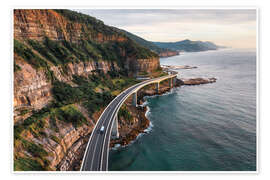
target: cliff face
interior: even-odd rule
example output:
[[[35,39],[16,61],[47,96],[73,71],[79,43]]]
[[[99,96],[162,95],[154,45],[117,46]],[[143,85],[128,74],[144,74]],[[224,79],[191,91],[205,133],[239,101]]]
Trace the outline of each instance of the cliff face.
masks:
[[[14,73],[14,108],[22,107],[27,106],[31,106],[35,109],[39,109],[43,107],[51,98],[51,92],[50,94],[51,84],[49,80],[48,80],[45,74],[44,70],[37,70],[27,63],[24,62],[20,57],[15,54],[16,63],[20,66],[21,70]]]
[[[118,42],[123,42],[127,41],[127,37],[114,31],[113,29],[105,30],[95,29],[94,25],[108,28],[101,21],[93,19],[93,24],[88,24],[80,22],[72,21],[59,12],[52,10],[14,10],[14,38],[24,43],[31,48],[31,46],[27,44],[28,40],[35,40],[40,42],[44,41],[44,36],[54,41],[66,41],[74,43],[79,43],[82,39],[91,40],[97,43]],[[14,60],[17,66],[19,66],[21,70],[14,72],[14,108],[16,109],[24,107],[28,107],[32,109],[39,109],[45,106],[51,99],[51,82],[46,77],[47,72],[43,69],[38,69],[33,67],[17,54],[14,55]],[[109,71],[117,71],[121,70],[121,65],[115,61],[114,62],[101,59],[97,61],[91,60],[84,62],[73,62],[65,64],[65,70],[62,66],[50,65],[50,69],[54,75],[59,81],[67,82],[72,80],[72,75],[77,75],[86,76],[96,70],[102,70],[105,74]],[[144,71],[151,72],[159,67],[159,58],[136,59],[133,54],[129,54],[126,49],[120,48],[120,54],[125,68],[132,74],[133,72]],[[45,60],[49,58],[44,56],[39,52],[34,50],[32,51]]]
[[[42,41],[45,36],[53,40],[65,40],[73,42],[77,42],[83,39],[92,39],[98,42],[115,41],[125,41],[126,39],[125,37],[114,34],[110,35],[107,35],[97,31],[92,31],[85,24],[77,22],[72,22],[68,20],[60,14],[53,10],[34,10],[28,9],[30,10],[14,10],[14,39],[31,39],[35,40]],[[81,31],[86,30],[83,32]]]
[[[14,122],[16,123],[28,117],[24,114],[20,114],[20,109],[27,110],[36,110],[40,109],[48,104],[52,99],[52,95],[51,91],[52,85],[48,79],[44,70],[38,70],[26,63],[19,57],[15,53],[16,63],[20,66],[21,70],[14,73],[14,107],[15,111]],[[105,73],[112,70],[112,69],[116,70],[120,69],[115,62],[111,63],[104,61],[96,62],[90,61],[85,63],[81,62],[79,63],[68,63],[67,66],[65,74],[62,67],[52,66],[50,68],[57,80],[64,82],[70,83],[73,75],[86,76],[93,73],[93,71],[97,70],[101,70]]]
[[[126,66],[130,71],[139,72],[146,72],[150,73],[159,68],[160,66],[159,58],[142,59],[140,59],[128,58],[127,61]]]
[[[15,133],[14,150],[15,170],[27,169],[30,170],[71,170],[74,162],[81,158],[90,134],[102,110],[95,107],[105,102],[100,102],[96,100],[94,104],[86,103],[87,109],[82,104],[86,102],[57,102],[51,107],[51,102],[56,100],[53,94],[54,83],[58,81],[70,85],[67,90],[72,89],[80,95],[85,89],[75,89],[79,85],[74,83],[74,76],[87,79],[90,81],[88,76],[107,76],[103,79],[104,83],[100,87],[80,87],[83,88],[90,88],[86,91],[95,94],[95,88],[100,90],[96,96],[90,96],[97,99],[100,98],[108,99],[111,95],[108,89],[113,86],[113,82],[106,78],[115,73],[119,75],[125,73],[124,77],[141,71],[146,72],[151,72],[159,68],[159,60],[157,55],[146,49],[139,46],[123,34],[118,32],[114,28],[104,25],[103,22],[92,17],[70,11],[62,10],[14,10],[14,126],[14,135]],[[90,85],[97,82],[92,78]],[[90,108],[95,108],[95,111]]]
[[[37,137],[28,131],[24,131],[21,136],[25,141],[32,142],[38,145],[42,145],[42,146],[47,153],[51,155],[47,157],[48,163],[48,169],[55,170],[59,169],[60,170],[68,170],[72,163],[77,159],[76,152],[81,151],[80,146],[86,143],[87,139],[87,135],[92,131],[95,122],[87,116],[87,124],[80,127],[76,128],[69,123],[66,123],[62,121],[56,120],[53,126],[49,117],[45,117],[44,120],[45,126],[50,127],[56,128],[59,130],[55,131],[51,128],[46,128],[42,137]],[[18,151],[20,157],[21,156],[23,157],[26,155],[23,154],[24,150],[22,149]],[[18,150],[19,145],[15,143],[15,150]],[[76,105],[77,107],[80,105]]]
[[[175,51],[167,51],[159,53],[159,56],[162,57],[169,57],[179,55],[179,52]]]

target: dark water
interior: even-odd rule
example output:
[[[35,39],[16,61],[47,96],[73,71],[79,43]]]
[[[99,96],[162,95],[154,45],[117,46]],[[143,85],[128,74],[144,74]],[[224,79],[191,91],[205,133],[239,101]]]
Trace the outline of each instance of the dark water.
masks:
[[[130,146],[111,151],[109,161],[109,170],[138,171],[150,171],[154,170],[163,171],[256,171],[256,54],[255,50],[238,50],[226,49],[228,50],[213,51],[194,53],[189,53],[173,57],[161,59],[161,64],[198,66],[198,69],[183,70],[179,70],[180,77],[215,77],[218,79],[216,83],[196,86],[186,86],[172,90],[172,92],[165,95],[152,98],[148,98],[147,103],[150,109],[147,115],[153,125],[150,133],[146,134],[139,138]]]

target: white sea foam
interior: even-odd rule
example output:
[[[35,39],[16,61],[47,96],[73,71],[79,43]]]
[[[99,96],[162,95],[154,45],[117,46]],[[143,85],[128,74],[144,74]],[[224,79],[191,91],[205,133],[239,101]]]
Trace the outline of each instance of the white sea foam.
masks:
[[[172,94],[176,92],[176,88],[179,88],[177,87],[175,88],[172,88],[171,90],[160,95],[156,94],[157,95],[145,96],[144,95],[144,100],[147,100],[149,98],[153,98],[161,96],[166,96]],[[149,103],[146,101],[144,101],[148,103],[147,104]]]
[[[145,129],[144,129],[143,133],[139,133],[135,140],[131,141],[128,145],[121,146],[120,144],[115,144],[115,146],[111,149],[114,150],[118,150],[124,148],[126,148],[131,145],[137,140],[143,136],[143,135],[148,134],[151,132],[154,126],[152,122],[150,120],[150,122],[149,126]],[[149,101],[146,101],[140,106],[145,105],[147,108],[147,111],[145,112],[145,116],[148,118],[149,113],[150,115],[150,109],[148,105],[147,107],[148,102]]]
[[[150,118],[148,118],[150,114],[150,110],[149,106],[146,106],[147,109],[145,113],[145,117],[149,119]]]
[[[145,133],[150,133],[152,130],[154,126],[152,122],[150,121],[149,127],[144,130]]]
[[[115,144],[115,145],[112,149],[112,150],[116,150],[124,148],[126,148],[131,145],[137,140],[143,136],[143,135],[148,134],[152,131],[154,126],[152,122],[149,119],[150,123],[149,126],[145,129],[144,129],[143,133],[139,133],[135,140],[131,141],[128,145],[121,146],[120,144]],[[160,96],[164,96],[169,95],[174,93],[176,88],[172,88],[171,90],[163,94],[159,95],[145,96],[144,99],[146,101],[142,102],[144,103],[138,106],[145,107],[145,105],[147,109],[145,113],[145,116],[148,120],[149,114],[150,116],[151,110],[149,106],[148,107],[149,102],[147,100],[148,98],[152,98]]]

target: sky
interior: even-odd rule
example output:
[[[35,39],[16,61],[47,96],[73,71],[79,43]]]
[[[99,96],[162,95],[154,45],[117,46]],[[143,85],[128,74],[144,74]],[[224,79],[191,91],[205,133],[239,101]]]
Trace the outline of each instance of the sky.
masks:
[[[130,32],[150,41],[173,42],[179,41],[187,39],[193,40],[210,41],[216,43],[214,44],[235,48],[256,48],[256,9],[76,9],[76,11],[93,16],[103,21],[107,25],[113,26]]]

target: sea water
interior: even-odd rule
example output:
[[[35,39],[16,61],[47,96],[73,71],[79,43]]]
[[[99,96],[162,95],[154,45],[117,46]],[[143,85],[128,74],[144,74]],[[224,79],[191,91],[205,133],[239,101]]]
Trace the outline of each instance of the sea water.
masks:
[[[196,66],[199,68],[193,69],[183,69],[175,70],[179,73],[178,78],[192,78],[201,77],[208,78],[213,77],[217,78],[217,82],[212,84],[207,84],[195,86],[183,86],[179,88],[175,88],[169,93],[165,95],[147,98],[147,105],[149,109],[147,116],[150,120],[152,125],[150,131],[139,138],[129,146],[110,151],[109,160],[109,170],[116,171],[256,171],[256,51],[249,49],[223,49],[216,51],[211,51],[192,53],[184,53],[178,56],[160,59],[160,63],[166,65],[183,65]]]

